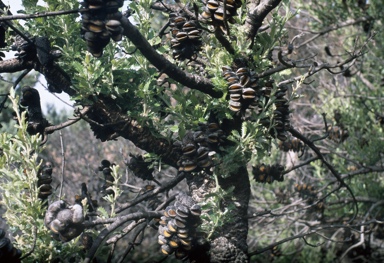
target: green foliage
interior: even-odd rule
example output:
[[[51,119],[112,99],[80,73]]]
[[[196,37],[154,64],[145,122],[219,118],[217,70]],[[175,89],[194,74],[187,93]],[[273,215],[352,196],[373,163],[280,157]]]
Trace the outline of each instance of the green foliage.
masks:
[[[73,99],[80,105],[90,105],[102,97],[140,125],[162,136],[183,138],[187,130],[194,130],[200,122],[206,122],[213,112],[220,121],[238,119],[240,124],[231,130],[227,143],[213,156],[216,187],[201,204],[203,209],[201,228],[210,240],[215,238],[225,224],[232,222],[235,208],[232,201],[233,187],[226,190],[219,187],[218,179],[226,178],[248,164],[281,164],[291,167],[314,157],[309,149],[304,152],[304,158],[299,159],[296,153],[281,153],[271,135],[276,126],[273,119],[276,85],[283,80],[293,84],[288,99],[292,106],[292,124],[312,140],[325,135],[323,124],[315,117],[325,113],[330,126],[340,126],[334,116],[335,110],[340,112],[342,125],[351,136],[341,143],[327,139],[314,141],[326,158],[336,169],[358,197],[382,199],[383,182],[381,173],[367,171],[363,178],[352,174],[358,169],[382,169],[383,134],[382,109],[382,90],[380,86],[384,69],[382,61],[383,53],[382,35],[377,35],[374,45],[370,44],[375,31],[380,31],[383,25],[380,0],[373,0],[368,8],[362,8],[354,1],[304,1],[300,3],[285,1],[266,18],[269,28],[257,34],[253,48],[249,49],[247,17],[250,2],[239,8],[234,24],[229,24],[231,35],[225,37],[234,49],[234,55],[210,32],[212,25],[202,32],[203,47],[199,57],[203,62],[205,69],[204,76],[224,95],[220,98],[213,98],[199,91],[184,87],[165,76],[165,84],[159,84],[164,77],[128,39],[108,44],[101,58],[94,58],[86,50],[86,44],[80,36],[79,14],[40,18],[24,21],[24,28],[32,36],[48,36],[54,49],[59,49],[64,56],[56,61],[69,75],[77,94]],[[344,188],[337,190],[335,176],[318,160],[285,175],[285,181],[275,185],[262,185],[252,181],[253,200],[250,207],[256,212],[267,211],[266,217],[258,216],[251,223],[250,237],[257,237],[257,246],[265,246],[304,231],[307,227],[353,215],[350,193]],[[32,249],[36,240],[35,251],[27,260],[31,262],[76,254],[80,250],[75,241],[63,244],[53,241],[43,223],[44,208],[37,196],[37,173],[40,164],[38,156],[42,151],[40,137],[26,135],[25,114],[19,116],[16,135],[1,133],[0,179],[2,186],[2,203],[7,209],[5,216],[15,237],[16,245],[26,253]],[[306,41],[314,45],[314,49],[309,45],[286,55],[287,60],[297,60],[297,68],[287,69],[258,80],[261,86],[270,80],[274,80],[274,89],[271,94],[261,99],[260,111],[240,118],[228,109],[228,85],[222,76],[222,65],[232,65],[235,59],[250,58],[250,69],[258,74],[282,65],[273,52],[284,50],[291,43],[295,47]],[[157,52],[186,72],[197,73],[190,63],[176,61],[172,58],[168,31],[162,37],[157,33],[165,25],[168,16],[152,9],[153,0],[141,0],[128,3],[132,11],[131,21]],[[273,258],[274,262],[332,262],[335,247],[325,253],[320,247],[326,238],[310,234],[305,241],[317,248],[306,246],[301,239],[282,245],[283,257]],[[113,166],[112,173],[114,180],[109,188],[113,193],[102,198],[110,208],[98,207],[97,214],[99,219],[116,218],[116,205],[126,196],[119,166]],[[320,72],[314,83],[298,75],[309,73],[321,63],[336,64],[361,50],[365,52],[364,57],[354,59],[351,69],[352,77]],[[75,9],[80,6],[78,1],[48,0],[40,1],[23,1],[24,13],[29,13]],[[298,183],[313,184],[316,189],[316,197],[311,199],[298,193],[293,186]],[[321,217],[317,217],[314,202],[327,195],[323,204],[326,208]],[[363,17],[372,18],[373,24],[356,22],[347,27],[341,26],[343,22]],[[369,210],[372,203],[359,203],[361,214],[357,215],[358,220]],[[252,257],[252,261],[266,262],[272,258],[265,254]],[[331,47],[332,55],[322,55],[324,47]],[[342,67],[333,67],[332,70],[344,70],[351,64],[347,63]],[[203,2],[193,1],[201,10]],[[18,112],[17,101],[13,99],[14,109]],[[324,35],[328,36],[320,42],[314,41]],[[94,149],[94,155],[99,155],[98,150],[105,145]],[[348,204],[338,205],[341,200],[348,200]],[[153,159],[162,157],[148,152]],[[277,200],[278,189],[284,196]],[[303,115],[308,121],[300,122]],[[323,32],[334,27],[338,29]],[[192,4],[183,0],[182,4]],[[296,101],[302,104],[293,105]],[[312,33],[316,36],[311,40]]]
[[[112,218],[116,216],[115,211],[118,199],[121,195],[122,194],[122,190],[120,186],[122,175],[119,172],[119,167],[118,165],[114,165],[110,168],[112,168],[112,172],[111,174],[114,179],[113,182],[108,182],[112,184],[106,189],[104,190],[111,190],[114,192],[103,197],[103,199],[107,201],[110,205],[110,213],[109,217]],[[101,208],[103,209],[99,209],[100,213],[101,211],[104,217],[105,215],[105,209]]]
[[[34,249],[34,253],[23,262],[40,262],[41,259],[51,260],[60,255],[60,257],[67,257],[75,255],[80,252],[75,240],[64,245],[52,239],[50,233],[44,224],[45,206],[38,197],[37,177],[39,168],[41,164],[38,158],[39,153],[44,149],[40,146],[41,139],[39,135],[29,136],[26,131],[27,125],[25,121],[25,112],[21,116],[18,112],[18,107],[17,98],[14,97],[14,92],[12,89],[10,99],[17,114],[17,119],[19,124],[16,125],[17,133],[13,135],[6,133],[0,133],[0,147],[2,151],[0,158],[0,180],[2,187],[2,199],[1,203],[6,209],[3,217],[6,219],[15,239],[15,246],[25,254]]]
[[[200,216],[203,222],[200,227],[201,227],[202,231],[206,233],[208,240],[215,238],[218,230],[224,225],[233,221],[233,209],[235,208],[233,203],[227,200],[231,200],[232,193],[234,189],[234,187],[225,190],[220,187],[217,180],[218,179],[216,175],[214,175],[216,180],[216,188],[205,196],[205,200],[202,202],[200,204],[204,212]]]

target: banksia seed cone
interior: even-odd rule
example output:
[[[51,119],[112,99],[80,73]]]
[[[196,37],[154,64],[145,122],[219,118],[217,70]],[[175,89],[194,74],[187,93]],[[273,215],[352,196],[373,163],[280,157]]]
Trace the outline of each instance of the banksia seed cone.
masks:
[[[64,201],[60,200],[53,203],[49,206],[44,219],[44,223],[47,228],[50,229],[53,236],[56,240],[60,240],[64,242],[67,242],[78,236],[82,233],[84,229],[84,224],[83,226],[84,219],[82,206],[78,204],[74,204],[73,206],[68,206]]]
[[[123,29],[120,22],[122,15],[118,9],[123,6],[123,0],[85,0],[82,4],[84,8],[88,8],[89,11],[82,13],[82,19],[81,36],[86,41],[88,50],[94,57],[99,57],[103,54],[103,49],[109,42],[111,38],[115,41],[120,41],[122,38]]]
[[[259,87],[258,88],[257,78],[255,78],[254,73],[250,72],[248,68],[244,67],[240,68],[234,68],[227,66],[222,67],[223,72],[222,74],[228,84],[229,100],[229,106],[232,111],[236,112],[247,109],[248,107],[252,108],[256,108],[258,105],[259,96],[262,94],[258,91]]]
[[[261,164],[259,165],[251,167],[253,168],[252,172],[256,181],[256,182],[267,183],[271,184],[273,181],[277,181],[282,182],[284,179],[283,175],[284,167],[278,164],[273,165],[269,165]]]
[[[311,185],[307,184],[295,184],[294,188],[299,194],[301,198],[309,197],[310,198],[315,198],[317,195],[315,188]]]
[[[197,21],[189,18],[184,12],[180,13],[170,13],[170,26],[172,35],[171,44],[173,58],[179,60],[186,60],[184,59],[196,60],[197,54],[201,49],[202,44],[201,37],[201,31],[197,27]]]
[[[271,261],[273,261],[277,258],[281,256],[282,256],[282,254],[281,250],[278,246],[274,246],[271,250],[270,253]]]
[[[4,229],[0,228],[0,262],[15,263],[20,263],[21,261],[20,259],[22,252],[14,247],[9,238],[5,237],[6,233]]]
[[[205,5],[204,10],[202,16],[207,22],[207,23],[211,24],[216,28],[220,28],[223,32],[228,33],[227,30],[228,23],[236,23],[233,17],[237,15],[237,9],[241,7],[242,3],[241,0],[226,0],[228,1],[220,0],[206,0],[208,1],[203,1]]]
[[[130,154],[130,159],[128,163],[127,164],[128,168],[132,171],[135,176],[144,180],[154,180],[153,176],[154,168],[150,168],[151,162],[147,162],[143,159],[142,155],[136,155]]]
[[[52,182],[52,174],[53,166],[51,162],[47,162],[41,166],[38,173],[38,178],[37,185],[39,189],[39,193],[38,196],[42,201],[47,200],[48,196],[52,194],[52,186],[50,185]]]
[[[289,113],[289,101],[284,97],[288,88],[287,86],[279,86],[274,94],[275,98],[273,105],[274,105],[274,109],[272,113],[272,121],[268,118],[264,118],[261,122],[264,126],[270,128],[269,132],[271,136],[280,140],[283,141],[287,140],[288,137],[287,132],[290,126]],[[263,88],[263,92],[269,96],[270,96],[272,89],[271,83]]]
[[[343,142],[349,137],[349,133],[347,129],[344,129],[338,126],[329,126],[328,129],[328,134],[329,134],[328,138],[338,143],[342,143]]]
[[[51,126],[51,124],[43,117],[40,102],[40,97],[39,93],[36,89],[26,86],[21,89],[20,105],[27,108],[27,113],[26,118],[28,122],[27,131],[30,135],[43,134],[46,127]]]
[[[200,123],[198,131],[188,131],[181,142],[179,141],[175,143],[175,147],[180,150],[182,155],[178,162],[179,171],[190,172],[196,171],[199,169],[207,169],[213,166],[213,162],[211,158],[210,152],[216,150],[222,141],[223,141],[224,135],[223,131],[220,129],[218,124],[213,122],[208,124]]]
[[[290,140],[282,141],[279,142],[279,149],[285,152],[291,151],[295,152],[299,152],[304,150],[304,145],[300,140],[295,138],[291,138]]]
[[[91,250],[89,249],[92,247],[93,243],[93,238],[91,234],[87,232],[85,232],[81,235],[80,240],[81,244],[85,251]]]
[[[287,131],[286,131],[290,124],[289,119],[289,101],[285,98],[284,97],[288,88],[285,86],[280,86],[277,91],[275,95],[276,98],[274,102],[275,108],[273,115],[274,128],[275,129],[271,130],[271,135],[277,138],[282,141],[285,141],[287,138]]]
[[[34,44],[34,42],[31,38],[31,41],[28,41],[21,37],[22,36],[17,35],[15,38],[14,42],[11,47],[12,50],[18,52],[14,55],[23,62],[34,60],[36,57],[36,48]]]
[[[190,250],[193,248],[195,239],[197,236],[196,229],[200,222],[201,207],[199,205],[195,204],[191,197],[185,195],[177,196],[177,201],[172,205],[167,207],[164,212],[164,216],[162,216],[160,220],[158,242],[161,246],[161,250],[163,254],[168,255],[175,253],[175,257],[181,259],[186,259]]]
[[[98,204],[97,200],[92,199],[90,194],[88,192],[87,184],[83,183],[81,185],[81,195],[75,195],[75,203],[79,204],[81,205],[83,200],[85,199],[87,200],[88,210],[90,212],[92,212],[96,210],[98,206]]]

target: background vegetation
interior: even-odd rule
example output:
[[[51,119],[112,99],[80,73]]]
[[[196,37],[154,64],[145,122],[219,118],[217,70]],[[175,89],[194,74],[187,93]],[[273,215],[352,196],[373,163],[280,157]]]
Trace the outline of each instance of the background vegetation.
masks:
[[[122,12],[129,10],[121,20],[123,40],[107,43],[101,57],[93,57],[80,33],[85,12],[77,1],[48,0],[44,1],[23,1],[24,9],[18,14],[7,14],[6,7],[1,25],[5,33],[3,51],[9,51],[17,35],[48,37],[52,50],[59,50],[62,56],[47,67],[36,54],[26,58],[20,56],[0,61],[1,83],[1,148],[0,167],[2,226],[15,247],[22,251],[23,262],[176,262],[175,256],[162,254],[158,240],[158,221],[166,208],[175,203],[176,196],[187,194],[202,207],[201,224],[197,228],[189,258],[193,262],[378,262],[384,261],[383,204],[383,134],[384,116],[382,110],[383,64],[383,1],[284,1],[268,0],[243,2],[233,17],[234,23],[207,22],[202,19],[205,4],[215,5],[216,1],[126,1]],[[31,135],[27,132],[31,114],[30,108],[20,108],[21,87],[34,85],[36,74],[43,74],[51,86],[57,86],[70,96],[74,104],[74,113],[63,113],[51,108],[45,117],[51,124],[41,134]],[[44,223],[47,206],[60,199],[72,205],[81,198],[85,217],[83,234],[68,242],[56,241]],[[190,17],[200,14],[198,28],[202,46],[195,59],[180,60],[174,55],[178,45],[171,46],[179,37],[172,36],[168,22],[181,9],[187,10]],[[231,70],[246,67],[257,76],[258,105],[253,109],[231,110],[225,66],[232,66]],[[204,126],[198,123],[218,123],[222,133],[208,135],[220,144],[209,144],[209,168],[185,171],[185,154],[175,146],[195,143],[188,136]],[[48,161],[53,164],[52,193],[42,205],[38,181],[42,165]],[[284,93],[290,113],[281,132],[276,114],[282,87],[288,87]],[[132,155],[143,156],[148,165],[146,173],[136,171],[131,167]],[[116,164],[107,181],[99,167],[104,159]],[[97,211],[90,211],[86,196],[82,196],[81,183],[86,183],[90,199],[97,200]],[[53,12],[73,10],[68,15]],[[89,244],[84,243],[86,238],[94,240]],[[268,167],[282,167],[275,171]]]

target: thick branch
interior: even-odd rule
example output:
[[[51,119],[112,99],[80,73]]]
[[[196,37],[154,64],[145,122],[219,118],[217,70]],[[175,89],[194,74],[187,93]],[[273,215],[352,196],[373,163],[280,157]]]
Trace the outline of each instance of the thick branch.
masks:
[[[254,43],[254,39],[259,29],[262,25],[263,21],[266,17],[281,1],[282,0],[262,0],[259,5],[255,7],[250,4],[250,10],[248,13],[247,19],[246,20],[246,24],[249,28],[248,35],[248,40],[251,40],[251,45],[250,47],[251,49]]]
[[[199,76],[190,74],[185,72],[158,53],[152,47],[139,31],[127,18],[123,17],[121,20],[122,25],[124,29],[124,34],[141,52],[159,71],[166,74],[171,78],[180,83],[192,89],[195,89],[207,94],[215,98],[219,98],[223,95],[221,91],[214,90],[214,85],[207,79]]]
[[[15,58],[11,58],[13,59],[9,59],[1,61],[0,62],[0,73],[12,73],[21,71],[27,69],[32,69],[33,67],[33,63],[22,63],[19,59]]]
[[[114,99],[108,97],[104,97],[100,94],[90,110],[82,117],[89,123],[97,138],[103,141],[110,140],[120,137],[130,140],[138,147],[148,152],[154,153],[162,157],[162,161],[168,165],[175,166],[179,157],[173,150],[173,146],[172,142],[154,130],[142,125],[122,112],[121,108],[119,108]]]
[[[216,28],[215,32],[215,36],[227,51],[229,53],[233,55],[235,54],[235,51],[231,44],[228,40],[223,34],[220,28]]]
[[[226,209],[230,209],[229,215],[221,216],[220,221],[221,226],[211,230],[211,236],[210,249],[208,253],[210,258],[210,262],[214,263],[231,262],[240,262],[244,263],[248,261],[246,254],[248,249],[247,245],[248,221],[247,214],[250,195],[250,183],[246,167],[242,166],[237,171],[232,173],[226,178],[222,178],[219,174],[216,181],[209,174],[187,177],[187,181],[193,199],[197,202],[204,202],[209,194],[217,195],[218,183],[224,191],[231,191],[230,194],[221,196],[220,204]],[[207,262],[196,257],[196,262]],[[203,249],[198,253],[203,254],[207,252]]]
[[[65,92],[69,95],[72,96],[76,94],[76,91],[71,88],[71,81],[69,76],[55,63],[51,66],[47,67],[42,66],[38,61],[30,61],[24,62],[17,58],[12,58],[4,61],[0,61],[0,73],[12,73],[20,71],[27,69],[34,69],[44,75],[48,82],[55,83],[55,85],[61,88]]]

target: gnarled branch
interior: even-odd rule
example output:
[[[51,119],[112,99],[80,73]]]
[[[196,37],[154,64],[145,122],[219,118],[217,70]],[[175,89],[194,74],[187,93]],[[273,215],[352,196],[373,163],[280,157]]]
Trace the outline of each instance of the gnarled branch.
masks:
[[[220,98],[223,94],[221,91],[215,90],[214,86],[211,81],[203,77],[196,75],[191,74],[184,71],[173,64],[157,52],[156,51],[143,36],[135,26],[124,16],[121,20],[122,25],[124,29],[124,34],[141,52],[157,69],[163,73],[167,74],[168,76],[181,84],[190,88],[198,90],[211,96],[215,98]]]
[[[251,41],[250,49],[251,48],[253,47],[255,37],[265,18],[281,1],[282,0],[262,0],[256,7],[254,2],[253,0],[250,4],[250,11],[248,12],[248,16],[246,20],[246,24],[249,28],[247,39]]]

